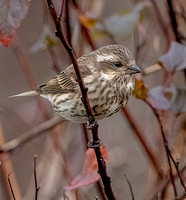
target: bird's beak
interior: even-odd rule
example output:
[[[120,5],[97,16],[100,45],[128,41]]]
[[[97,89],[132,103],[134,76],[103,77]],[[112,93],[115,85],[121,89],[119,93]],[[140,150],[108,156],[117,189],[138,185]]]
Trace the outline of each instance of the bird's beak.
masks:
[[[132,74],[141,73],[142,72],[140,68],[135,64],[132,64],[131,66],[127,68],[126,73],[127,74],[131,75]]]

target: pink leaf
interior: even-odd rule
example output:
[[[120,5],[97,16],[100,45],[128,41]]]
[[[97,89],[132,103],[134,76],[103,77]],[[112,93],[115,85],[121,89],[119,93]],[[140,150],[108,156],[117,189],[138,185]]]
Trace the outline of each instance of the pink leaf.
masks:
[[[6,47],[7,47],[15,31],[20,25],[21,21],[23,20],[27,13],[29,8],[30,2],[32,0],[1,0],[0,3],[0,42]]]
[[[94,150],[92,149],[88,149],[85,154],[85,158],[83,168],[80,174],[75,177],[72,181],[70,186],[65,186],[64,189],[67,190],[73,190],[83,186],[85,186],[98,181],[100,178],[99,174],[97,172],[98,168],[97,161]],[[102,145],[101,144],[101,149],[102,155],[105,161],[107,161],[107,152],[104,146]]]

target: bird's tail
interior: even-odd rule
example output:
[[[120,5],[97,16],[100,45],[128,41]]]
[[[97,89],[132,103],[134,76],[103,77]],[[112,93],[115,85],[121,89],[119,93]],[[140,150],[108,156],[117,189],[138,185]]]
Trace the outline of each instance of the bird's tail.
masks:
[[[29,91],[15,95],[9,96],[9,98],[17,97],[28,96],[38,96],[39,94],[35,91]]]

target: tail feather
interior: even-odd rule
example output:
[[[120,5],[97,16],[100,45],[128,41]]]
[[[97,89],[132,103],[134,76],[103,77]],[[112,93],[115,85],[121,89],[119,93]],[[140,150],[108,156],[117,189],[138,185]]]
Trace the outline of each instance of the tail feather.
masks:
[[[28,96],[38,96],[39,94],[35,91],[30,91],[22,93],[15,95],[9,96],[9,98],[17,97]]]

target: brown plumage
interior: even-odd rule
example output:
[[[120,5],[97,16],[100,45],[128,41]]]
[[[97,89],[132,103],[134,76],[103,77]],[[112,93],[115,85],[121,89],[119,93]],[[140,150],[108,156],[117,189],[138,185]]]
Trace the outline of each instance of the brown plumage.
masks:
[[[93,113],[96,119],[100,119],[107,117],[120,110],[127,102],[129,97],[133,90],[134,86],[134,79],[133,74],[141,72],[140,68],[136,65],[134,60],[128,49],[121,45],[109,45],[100,48],[97,50],[83,56],[77,59],[81,74],[84,81],[85,85],[88,89],[88,96],[90,104],[92,108]],[[55,111],[57,112],[65,118],[74,122],[83,123],[87,121],[86,112],[83,105],[81,101],[81,92],[78,84],[76,80],[76,76],[72,64],[63,71],[48,82],[48,83],[40,85],[36,91],[31,91],[13,96],[28,96],[39,95],[49,100],[51,103]]]

